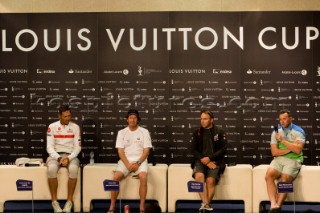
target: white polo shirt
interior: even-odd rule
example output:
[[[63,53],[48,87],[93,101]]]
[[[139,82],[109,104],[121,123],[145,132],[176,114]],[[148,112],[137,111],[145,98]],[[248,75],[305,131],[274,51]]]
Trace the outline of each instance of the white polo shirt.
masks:
[[[116,141],[116,148],[124,148],[124,152],[129,162],[134,162],[138,161],[142,154],[144,148],[151,148],[152,146],[151,142],[151,138],[148,130],[142,127],[138,126],[138,128],[134,131],[132,131],[127,127],[123,129],[118,131],[118,133]]]

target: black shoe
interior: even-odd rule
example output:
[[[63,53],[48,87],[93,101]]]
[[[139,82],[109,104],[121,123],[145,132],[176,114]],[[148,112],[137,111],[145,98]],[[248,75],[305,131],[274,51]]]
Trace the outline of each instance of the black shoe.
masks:
[[[269,211],[269,213],[281,213],[281,207],[276,207],[278,208],[271,208]]]

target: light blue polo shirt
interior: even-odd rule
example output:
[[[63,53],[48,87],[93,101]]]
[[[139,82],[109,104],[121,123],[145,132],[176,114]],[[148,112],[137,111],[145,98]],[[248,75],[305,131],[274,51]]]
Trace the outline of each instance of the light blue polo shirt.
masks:
[[[302,142],[300,143],[305,143],[305,140],[306,136],[304,130],[300,127],[294,124],[292,124],[287,128],[283,128],[282,126],[278,126],[278,132],[282,137],[284,139],[292,143],[295,141]],[[301,154],[297,154],[295,153],[291,152],[283,156],[284,157],[291,159],[300,161],[302,164],[303,160],[303,152],[299,153]],[[281,149],[287,149],[287,147],[282,143],[276,140],[275,135],[275,131],[273,131],[271,137],[271,144],[278,144],[278,148]]]

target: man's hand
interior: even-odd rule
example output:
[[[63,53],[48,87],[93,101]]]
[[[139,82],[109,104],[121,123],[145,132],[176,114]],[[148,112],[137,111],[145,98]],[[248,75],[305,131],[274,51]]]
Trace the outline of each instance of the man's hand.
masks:
[[[138,170],[139,166],[138,163],[134,162],[136,163],[130,163],[128,169],[130,172],[136,172],[134,171]]]
[[[293,143],[293,144],[298,145],[299,145],[300,142],[297,140],[296,139]]]
[[[282,137],[278,132],[277,134],[276,132],[275,137],[277,140],[277,141],[281,141],[280,142],[284,139]]]
[[[202,164],[206,165],[210,162],[210,158],[208,157],[203,157],[205,158],[201,158],[200,160]]]
[[[69,162],[69,158],[67,157],[62,157],[60,161],[61,166],[66,167],[68,166]]]
[[[211,169],[215,169],[217,167],[215,163],[211,161],[211,163],[210,161],[207,165],[207,167]]]

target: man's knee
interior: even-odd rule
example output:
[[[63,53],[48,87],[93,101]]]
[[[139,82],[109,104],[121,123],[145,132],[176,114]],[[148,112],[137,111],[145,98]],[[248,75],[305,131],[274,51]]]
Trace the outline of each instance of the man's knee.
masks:
[[[286,182],[290,183],[294,180],[293,179],[290,175],[284,174],[281,175],[281,180],[282,182]]]
[[[139,175],[140,182],[145,183],[147,182],[147,173],[145,172],[140,172]]]
[[[72,179],[77,179],[79,167],[75,166],[70,166],[68,170],[69,170],[69,178]]]
[[[57,174],[59,169],[57,166],[53,165],[49,166],[48,166],[47,170],[48,178],[57,178]]]
[[[195,174],[195,180],[199,182],[204,182],[204,179],[205,177],[203,173],[198,173],[200,172],[196,173]]]
[[[265,180],[268,181],[274,181],[274,180],[279,178],[281,174],[281,173],[274,169],[270,168],[269,168],[266,173],[265,176]]]
[[[121,181],[123,179],[124,175],[124,174],[118,171],[116,172],[115,173],[113,177],[113,180],[117,181]]]
[[[206,180],[206,184],[208,188],[214,188],[216,184],[216,179],[212,177],[207,177]]]

